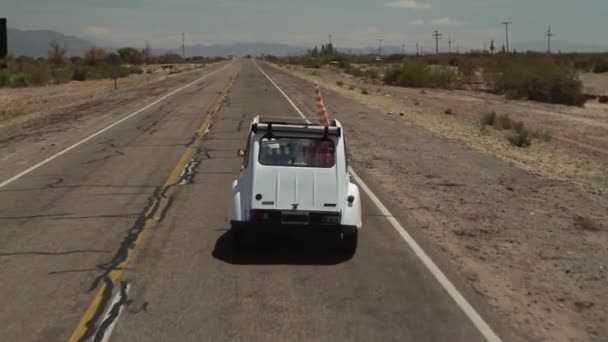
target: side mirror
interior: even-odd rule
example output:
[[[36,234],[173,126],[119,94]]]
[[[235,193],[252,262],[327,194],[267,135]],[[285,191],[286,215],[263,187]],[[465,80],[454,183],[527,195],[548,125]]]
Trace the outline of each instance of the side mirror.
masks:
[[[243,149],[239,149],[237,152],[237,156],[240,157],[244,157],[245,155],[245,151]]]

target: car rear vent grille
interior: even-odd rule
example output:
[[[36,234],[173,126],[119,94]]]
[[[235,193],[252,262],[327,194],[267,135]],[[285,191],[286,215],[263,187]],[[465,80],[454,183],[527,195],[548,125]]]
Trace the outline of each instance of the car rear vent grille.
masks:
[[[324,207],[337,207],[337,204],[327,203],[326,204],[325,202]]]

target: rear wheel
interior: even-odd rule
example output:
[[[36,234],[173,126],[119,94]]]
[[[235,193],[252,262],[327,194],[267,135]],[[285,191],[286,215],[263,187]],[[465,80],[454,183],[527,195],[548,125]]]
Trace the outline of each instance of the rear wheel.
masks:
[[[244,232],[240,230],[233,227],[231,228],[232,242],[232,250],[237,253],[242,251],[244,246]]]
[[[348,254],[353,255],[355,254],[358,246],[358,231],[353,231],[355,232],[344,232],[342,235],[342,245],[344,252]]]

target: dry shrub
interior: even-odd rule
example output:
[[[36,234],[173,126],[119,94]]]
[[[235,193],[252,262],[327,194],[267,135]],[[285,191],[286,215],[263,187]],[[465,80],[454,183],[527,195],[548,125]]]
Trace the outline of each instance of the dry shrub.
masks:
[[[500,61],[493,67],[487,68],[484,72],[484,78],[494,92],[506,94],[510,98],[520,99],[559,104],[583,106],[586,101],[583,91],[583,86],[575,69],[566,64],[561,64],[550,58],[544,57],[513,57]]]
[[[417,88],[429,88],[452,89],[460,88],[460,83],[455,73],[448,70],[433,70],[429,68],[423,63],[419,61],[407,61],[399,68],[394,68],[387,71],[384,77],[384,83],[388,85]]]

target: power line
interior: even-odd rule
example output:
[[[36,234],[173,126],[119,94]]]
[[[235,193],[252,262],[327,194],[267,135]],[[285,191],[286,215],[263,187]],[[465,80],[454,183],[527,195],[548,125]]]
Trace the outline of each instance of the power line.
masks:
[[[551,40],[554,35],[555,37],[555,35],[551,30],[551,26],[549,26],[548,29],[546,36],[547,36],[548,42],[548,53],[551,54]]]
[[[439,31],[435,30],[433,34],[434,39],[435,37],[436,45],[436,54],[439,54],[439,40],[441,39],[442,35]]]
[[[504,25],[505,25],[506,41],[506,52],[509,53],[509,32],[508,27],[513,23],[509,21],[505,21],[501,23]]]

